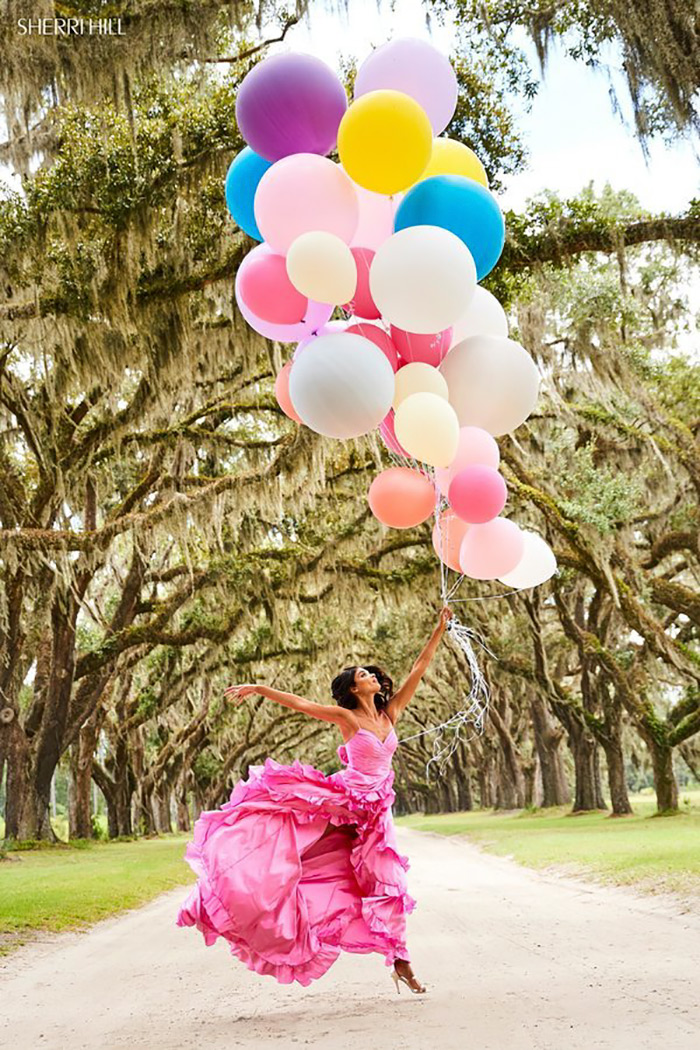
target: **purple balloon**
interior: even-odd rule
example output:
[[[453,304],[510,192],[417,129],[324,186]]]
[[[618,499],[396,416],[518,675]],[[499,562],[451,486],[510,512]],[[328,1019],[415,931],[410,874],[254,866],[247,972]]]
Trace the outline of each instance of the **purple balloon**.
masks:
[[[322,61],[311,55],[292,53],[272,56],[262,61],[248,73],[240,87],[236,103],[236,118],[242,136],[254,152],[272,162],[293,154],[302,152],[326,155],[335,147],[339,124],[347,108],[347,98],[343,86],[333,71]]]
[[[458,94],[457,79],[449,59],[428,41],[408,37],[393,40],[374,50],[361,65],[357,73],[354,91],[355,98],[376,90],[391,89],[405,93],[415,99],[427,113],[435,135],[440,135],[454,115]]]

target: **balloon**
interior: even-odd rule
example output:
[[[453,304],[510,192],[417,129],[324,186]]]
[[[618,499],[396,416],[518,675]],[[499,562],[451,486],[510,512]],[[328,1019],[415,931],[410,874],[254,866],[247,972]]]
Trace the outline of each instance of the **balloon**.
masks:
[[[446,400],[448,399],[448,386],[440,372],[432,366],[417,362],[406,364],[399,368],[396,374],[395,390],[393,402],[394,411],[407,397],[420,392],[431,392]]]
[[[376,325],[368,323],[361,323],[350,326],[345,330],[350,334],[355,334],[370,340],[385,354],[395,373],[399,367],[399,361],[397,353],[392,340],[383,329]]]
[[[284,257],[273,254],[261,254],[252,259],[244,271],[236,287],[236,299],[241,302],[257,316],[266,321],[276,324],[296,324],[302,321],[308,309],[308,298],[297,290],[288,278]]]
[[[368,495],[368,501],[372,512],[379,521],[388,526],[401,529],[411,528],[427,520],[433,514],[435,503],[435,490],[429,479],[419,471],[405,467],[394,467],[382,471],[371,484]]]
[[[390,323],[408,332],[429,335],[450,327],[467,308],[476,288],[476,272],[471,253],[459,239],[446,230],[431,226],[412,226],[393,235],[377,249],[370,273],[370,290],[377,307]]]
[[[289,395],[289,379],[292,366],[292,362],[287,362],[281,369],[276,378],[274,390],[277,401],[283,411],[289,418],[298,423],[303,422],[295,410]]]
[[[256,191],[260,180],[270,166],[270,162],[257,155],[250,147],[246,146],[234,159],[229,167],[225,182],[225,197],[228,208],[236,224],[249,236],[259,241],[264,240],[255,221],[253,204]]]
[[[386,357],[372,342],[360,336],[344,332],[319,337],[306,347],[294,363],[290,378],[289,392],[295,409],[305,424],[318,433],[331,437],[342,438],[358,437],[376,428],[384,418],[390,408],[394,389],[394,374]]]
[[[459,426],[455,412],[444,398],[432,392],[420,392],[412,394],[403,401],[395,411],[394,427],[397,439],[410,455],[416,459],[433,466],[447,466],[453,458],[458,444]]]
[[[392,408],[379,426],[379,433],[387,449],[395,454],[406,458],[410,458],[408,454],[396,437],[394,425],[395,414]]]
[[[357,277],[356,286],[353,297],[343,306],[348,312],[364,319],[375,320],[381,316],[371,296],[369,285],[369,275],[371,266],[375,253],[371,249],[360,247],[351,247],[351,253],[356,265],[356,273]]]
[[[276,162],[261,178],[255,197],[254,206],[255,219],[265,240],[274,251],[285,255],[296,238],[304,233],[318,230],[335,234],[348,245],[356,229],[359,216],[359,206],[356,193],[351,181],[341,168],[327,158],[308,153],[299,153]]]
[[[246,322],[257,332],[267,338],[280,342],[297,342],[306,338],[324,326],[331,316],[333,309],[332,305],[313,302],[309,302],[306,314],[301,322],[294,324],[275,324],[260,318],[242,301],[239,290],[248,268],[255,264],[256,260],[262,257],[275,254],[267,245],[261,244],[252,249],[245,257],[238,269],[235,281],[235,293],[239,311]]]
[[[524,535],[518,526],[510,520],[498,517],[486,523],[470,526],[460,546],[459,562],[462,572],[473,579],[492,580],[511,572],[518,564],[524,551]]]
[[[354,184],[359,204],[359,220],[357,228],[350,245],[374,250],[394,233],[394,216],[401,195],[390,196],[371,192],[358,185]]]
[[[409,363],[420,362],[436,367],[441,363],[452,342],[452,329],[450,328],[436,334],[428,335],[406,332],[392,325],[391,330],[392,340],[404,360]]]
[[[496,437],[512,432],[526,420],[535,407],[539,386],[539,373],[533,359],[522,346],[512,340],[486,336],[475,336],[465,340],[451,349],[439,367],[448,384],[450,402],[455,409],[461,424],[481,427]]]
[[[457,452],[449,467],[444,469],[435,469],[435,480],[443,496],[447,496],[450,484],[457,473],[469,466],[478,464],[490,467],[497,471],[500,460],[500,450],[494,438],[486,431],[477,427],[468,426],[461,427]]]
[[[488,466],[476,464],[464,468],[456,473],[449,487],[449,502],[456,514],[465,521],[471,524],[482,524],[496,518],[504,508],[507,498],[507,488],[504,480],[498,471]]]
[[[429,162],[420,179],[424,179],[443,174],[451,174],[469,178],[488,188],[488,179],[482,163],[471,149],[462,143],[449,138],[434,138],[431,157]]]
[[[355,292],[357,284],[357,269],[355,260],[347,244],[334,234],[321,231],[313,231],[301,235],[292,243],[287,254],[286,263],[287,274],[292,284],[298,291],[312,299],[337,305],[348,300]]]
[[[432,543],[438,558],[455,571],[461,573],[461,568],[459,562],[459,552],[462,541],[469,527],[466,522],[456,516],[452,510],[446,509],[440,513],[432,530]]]
[[[558,568],[554,553],[544,539],[534,532],[527,530],[523,530],[524,542],[524,552],[516,567],[510,572],[499,577],[499,581],[507,586],[520,590],[538,586],[550,578]]]
[[[508,336],[508,323],[505,311],[494,295],[484,288],[478,285],[466,311],[457,321],[453,327],[451,345],[455,346],[466,338],[476,335],[490,335],[504,338]]]
[[[382,89],[392,89],[412,97],[426,112],[435,134],[439,134],[447,125],[454,114],[458,93],[457,79],[451,64],[446,56],[425,40],[414,38],[402,38],[391,41],[376,49],[366,58],[357,71],[354,89],[355,98]]]
[[[338,133],[338,153],[343,167],[353,181],[365,189],[378,193],[392,194],[411,186],[421,174],[428,162],[432,147],[432,130],[429,120],[421,106],[407,95],[397,91],[379,90],[364,95],[351,104],[341,121]]]
[[[323,62],[311,55],[290,53],[271,56],[256,65],[245,77],[238,90],[236,102],[236,119],[243,138],[256,153],[270,161],[277,161],[291,154],[308,153],[326,155],[335,147],[339,124],[347,108],[347,99],[343,86],[333,71]]]
[[[420,181],[407,192],[397,209],[395,220],[395,231],[428,225],[442,228],[459,237],[471,252],[479,281],[493,269],[503,249],[505,238],[505,225],[502,213],[495,198],[488,189],[473,180],[456,175],[439,175]]]
[[[306,346],[322,335],[336,334],[347,330],[347,322],[344,320],[334,320],[322,325],[317,331],[312,333],[299,342],[293,353],[292,360],[293,362]]]

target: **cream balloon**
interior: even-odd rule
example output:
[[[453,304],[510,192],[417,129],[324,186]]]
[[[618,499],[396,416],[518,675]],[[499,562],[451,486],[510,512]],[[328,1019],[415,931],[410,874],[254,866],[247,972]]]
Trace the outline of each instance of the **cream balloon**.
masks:
[[[405,228],[394,234],[379,246],[372,264],[369,281],[372,298],[386,320],[405,331],[420,334],[433,334],[449,327],[466,311],[476,289],[476,269],[471,253],[462,240],[449,231],[436,226],[418,225]]]
[[[336,305],[348,302],[354,296],[357,284],[357,266],[349,247],[343,240],[334,234],[323,231],[311,231],[298,236],[289,248],[286,259],[286,270],[290,281],[301,294],[314,301]]]
[[[385,354],[371,341],[355,334],[339,333],[320,336],[307,345],[294,362],[289,376],[289,395],[299,418],[311,429],[326,436],[344,439],[361,436],[378,427],[391,408],[394,390],[394,372]]]
[[[450,463],[456,453],[459,437],[459,424],[455,411],[443,397],[431,392],[418,392],[407,397],[395,412],[394,427],[397,440],[406,451],[417,460],[436,467],[445,467]]]
[[[537,400],[540,378],[538,370],[532,358],[521,345],[509,339],[486,336],[475,336],[464,340],[450,350],[439,367],[448,384],[450,404],[455,408],[461,426],[474,426],[482,428],[496,437],[512,432],[526,420],[533,410]]]
[[[430,392],[448,400],[448,384],[437,368],[420,362],[405,364],[395,373],[395,389],[393,407],[396,410],[403,400],[415,393],[424,392]]]
[[[537,534],[529,530],[523,530],[524,542],[524,551],[519,563],[511,572],[499,578],[499,582],[507,586],[520,590],[536,587],[545,582],[556,572],[557,566],[556,558],[552,550],[545,540]]]
[[[477,286],[469,306],[466,311],[455,323],[453,327],[451,346],[455,346],[466,338],[478,335],[486,335],[504,338],[508,336],[508,320],[502,306],[493,294],[481,286]]]

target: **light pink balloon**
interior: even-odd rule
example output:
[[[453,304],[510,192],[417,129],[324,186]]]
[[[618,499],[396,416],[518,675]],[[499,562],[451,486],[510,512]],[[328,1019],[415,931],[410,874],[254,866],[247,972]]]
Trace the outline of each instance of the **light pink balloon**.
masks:
[[[302,321],[308,309],[308,299],[296,289],[287,275],[286,262],[283,256],[274,254],[262,254],[255,257],[243,271],[236,293],[242,302],[258,317],[265,321],[277,324],[295,324]]]
[[[266,254],[274,255],[268,245],[260,244],[251,250],[243,260],[237,271],[235,283],[236,300],[242,317],[255,331],[267,338],[282,343],[289,343],[301,341],[319,329],[329,321],[333,311],[333,305],[323,304],[309,300],[306,315],[301,322],[294,324],[277,324],[266,321],[256,315],[240,298],[239,291],[241,281],[253,259]]]
[[[369,275],[371,264],[375,254],[371,249],[360,247],[354,247],[350,249],[356,264],[357,272],[357,282],[355,294],[352,300],[343,307],[347,312],[364,319],[373,320],[379,319],[381,315],[371,295],[369,284]]]
[[[435,473],[436,481],[441,492],[444,496],[448,495],[449,485],[458,472],[468,466],[475,464],[481,464],[497,470],[500,462],[500,452],[498,444],[491,434],[481,428],[470,426],[461,427],[457,454],[448,468],[436,468]]]
[[[425,335],[406,332],[392,324],[390,328],[392,339],[403,360],[408,363],[419,362],[425,363],[437,368],[447,353],[451,345],[452,329],[448,328],[442,332],[431,335]]]
[[[399,529],[411,528],[425,521],[432,515],[435,505],[435,490],[429,479],[422,472],[406,467],[395,467],[382,471],[372,482],[368,494],[368,501],[372,512],[379,521],[388,526]]]
[[[507,498],[507,488],[504,480],[499,472],[490,467],[477,464],[466,467],[456,474],[449,487],[449,499],[451,507],[461,519],[471,524],[483,524],[496,518],[504,508]]]
[[[459,561],[462,572],[473,579],[486,580],[493,580],[510,572],[517,566],[523,554],[525,545],[523,532],[515,523],[505,518],[498,517],[484,524],[470,525],[460,547]]]
[[[354,98],[376,90],[389,89],[399,91],[412,97],[422,106],[431,122],[435,135],[439,135],[445,128],[455,112],[458,93],[458,86],[456,76],[448,57],[427,41],[417,38],[406,37],[395,39],[372,51],[358,69],[354,90]]]
[[[434,549],[439,559],[455,571],[461,573],[459,561],[459,553],[461,544],[470,526],[461,519],[450,509],[445,509],[440,514],[432,530],[432,540]]]
[[[392,408],[379,426],[379,433],[387,449],[395,454],[410,459],[409,455],[401,445],[396,437],[394,426],[394,410]]]
[[[388,334],[383,329],[376,325],[363,322],[351,326],[347,329],[348,333],[355,334],[363,336],[371,341],[383,351],[395,373],[399,367],[398,358],[393,342]]]
[[[350,245],[374,250],[392,235],[394,231],[394,216],[402,195],[387,196],[369,191],[353,183],[359,203],[359,222]]]
[[[282,368],[276,377],[274,389],[276,398],[284,413],[292,420],[300,424],[303,422],[296,412],[290,398],[289,391],[289,377],[292,366],[292,362],[287,362]]]
[[[335,334],[346,331],[348,326],[346,320],[335,320],[323,325],[306,338],[301,340],[293,352],[292,361],[296,359],[301,352],[317,338],[324,335]]]
[[[324,231],[334,234],[349,245],[357,228],[359,217],[359,205],[354,185],[342,169],[327,158],[316,154],[300,153],[282,158],[268,169],[259,182],[254,199],[255,220],[264,239],[274,251],[284,255],[297,237],[309,231]]]

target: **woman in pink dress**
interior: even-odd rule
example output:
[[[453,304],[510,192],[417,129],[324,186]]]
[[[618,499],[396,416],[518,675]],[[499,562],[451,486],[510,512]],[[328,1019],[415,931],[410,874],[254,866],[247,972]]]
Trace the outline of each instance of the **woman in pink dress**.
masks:
[[[227,941],[232,953],[254,971],[286,984],[296,981],[305,986],[322,976],[342,952],[382,953],[399,992],[401,980],[414,992],[426,991],[413,974],[406,942],[406,916],[417,904],[407,891],[408,858],[398,852],[391,809],[394,800],[392,758],[398,744],[395,726],[431,662],[452,613],[444,607],[438,623],[403,685],[394,693],[392,680],[377,666],[345,668],[332,682],[333,707],[257,684],[230,686],[225,693],[238,702],[254,692],[306,715],[338,725],[345,742],[336,749],[344,768],[330,776],[297,760],[286,766],[268,757],[262,766],[251,766],[248,779],[237,782],[228,802],[219,809],[201,812],[185,855],[199,879],[177,914],[177,925],[198,927],[208,946],[220,937]]]

